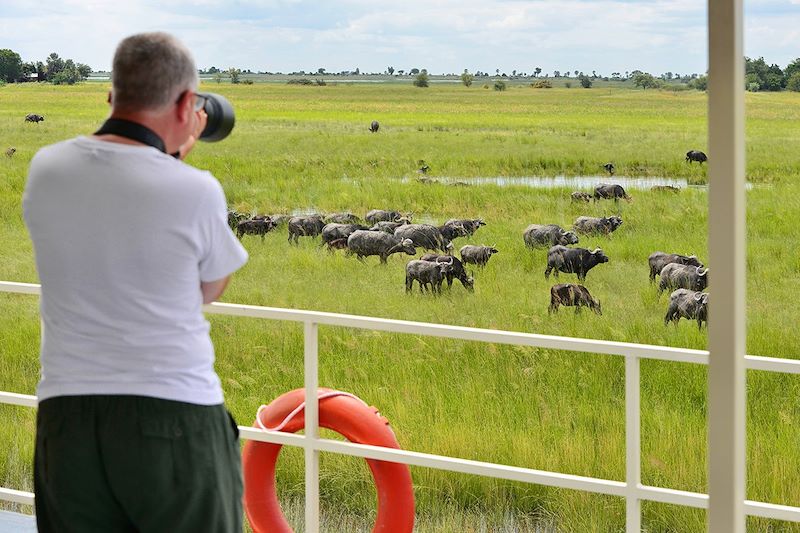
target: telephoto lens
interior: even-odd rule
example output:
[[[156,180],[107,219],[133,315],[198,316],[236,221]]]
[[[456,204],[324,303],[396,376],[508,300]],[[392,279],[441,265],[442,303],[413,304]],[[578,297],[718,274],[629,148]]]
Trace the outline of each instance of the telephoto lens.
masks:
[[[200,141],[211,142],[217,142],[227,137],[231,132],[235,123],[235,116],[233,108],[230,102],[224,97],[215,93],[198,93],[199,96],[205,97],[204,109],[207,114],[208,118],[206,126],[200,136]]]

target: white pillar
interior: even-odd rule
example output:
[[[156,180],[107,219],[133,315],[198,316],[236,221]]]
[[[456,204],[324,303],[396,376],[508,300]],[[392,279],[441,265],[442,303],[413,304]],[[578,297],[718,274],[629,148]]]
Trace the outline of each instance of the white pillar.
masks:
[[[744,501],[745,497],[745,274],[745,198],[743,13],[742,0],[708,0],[709,53],[708,113],[709,127],[709,251],[713,291],[709,305],[709,344],[710,358],[708,372],[709,416],[709,500],[708,523],[710,533],[745,533]]]

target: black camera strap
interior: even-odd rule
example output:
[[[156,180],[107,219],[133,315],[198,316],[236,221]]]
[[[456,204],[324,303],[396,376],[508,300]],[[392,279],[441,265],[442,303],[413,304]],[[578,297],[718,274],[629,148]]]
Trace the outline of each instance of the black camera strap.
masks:
[[[149,128],[141,124],[124,119],[110,118],[93,134],[98,135],[111,134],[116,135],[140,142],[166,153],[165,143],[159,135]],[[176,157],[180,154],[177,152],[172,156]]]

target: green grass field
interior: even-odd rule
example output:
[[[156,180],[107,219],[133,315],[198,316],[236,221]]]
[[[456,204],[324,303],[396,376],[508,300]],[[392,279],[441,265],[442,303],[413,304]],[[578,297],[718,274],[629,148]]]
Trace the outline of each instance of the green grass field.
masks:
[[[585,284],[603,304],[603,316],[563,309],[558,315],[547,315],[550,281],[544,279],[546,251],[524,248],[521,232],[529,223],[571,224],[577,216],[616,214],[614,203],[572,204],[567,190],[487,186],[457,187],[416,182],[417,160],[429,162],[431,177],[556,176],[601,175],[603,162],[614,161],[620,176],[663,176],[705,183],[707,168],[683,162],[687,149],[706,149],[705,94],[693,92],[511,88],[504,92],[457,86],[343,85],[301,87],[272,84],[241,86],[208,84],[202,90],[224,93],[238,110],[235,134],[219,144],[198,146],[187,161],[218,176],[233,207],[247,212],[350,211],[362,215],[373,207],[413,211],[418,220],[442,222],[451,217],[483,217],[488,224],[473,237],[455,243],[494,244],[500,251],[483,271],[476,270],[474,295],[457,285],[438,298],[403,291],[405,259],[395,256],[384,266],[322,251],[315,240],[290,248],[284,230],[259,238],[244,237],[251,261],[235,276],[224,301],[703,349],[707,334],[684,320],[676,327],[662,325],[668,299],[648,283],[647,255],[658,250],[707,256],[707,195],[703,189],[689,188],[677,195],[633,190],[634,202],[618,205],[624,224],[611,238],[583,237],[580,246],[604,248],[611,261],[590,271]],[[624,371],[622,358],[538,349],[439,340],[326,327],[320,329],[320,385],[353,392],[388,416],[405,449],[618,480],[624,479]],[[748,194],[748,354],[796,358],[800,347],[797,235],[794,223],[800,216],[800,128],[800,94],[748,93],[747,98],[747,174],[754,187]],[[420,531],[534,531],[537,524],[575,532],[624,530],[625,509],[622,499],[413,468]],[[107,114],[105,84],[71,86],[0,86],[0,148],[17,147],[14,158],[0,157],[1,280],[36,282],[32,253],[21,216],[21,198],[28,161],[40,146],[94,130]],[[642,364],[642,469],[644,484],[706,492],[706,371],[702,366],[648,361]],[[302,330],[298,325],[211,316],[218,368],[230,409],[244,425],[252,420],[259,405],[302,384]],[[748,374],[748,499],[800,506],[800,383],[793,377],[753,371]],[[33,394],[38,376],[38,315],[35,297],[0,295],[0,390]],[[369,530],[374,511],[374,490],[364,463],[356,459],[323,455],[321,481],[327,530]],[[0,421],[0,485],[31,490],[32,410],[2,406]],[[649,532],[704,531],[705,513],[676,506],[644,504],[644,522]],[[283,450],[279,486],[293,517],[302,518],[302,452]],[[800,531],[800,526],[751,518],[751,531]],[[39,126],[22,121],[31,111],[47,116]],[[382,122],[378,135],[366,130],[373,118]]]

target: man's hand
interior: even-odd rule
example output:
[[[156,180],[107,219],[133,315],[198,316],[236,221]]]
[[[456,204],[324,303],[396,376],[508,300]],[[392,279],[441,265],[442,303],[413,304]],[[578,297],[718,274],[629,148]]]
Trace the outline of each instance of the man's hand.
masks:
[[[205,127],[206,126],[208,117],[204,109],[202,109],[196,112],[195,127],[187,140],[179,149],[179,157],[181,160],[185,159],[196,143]]]

